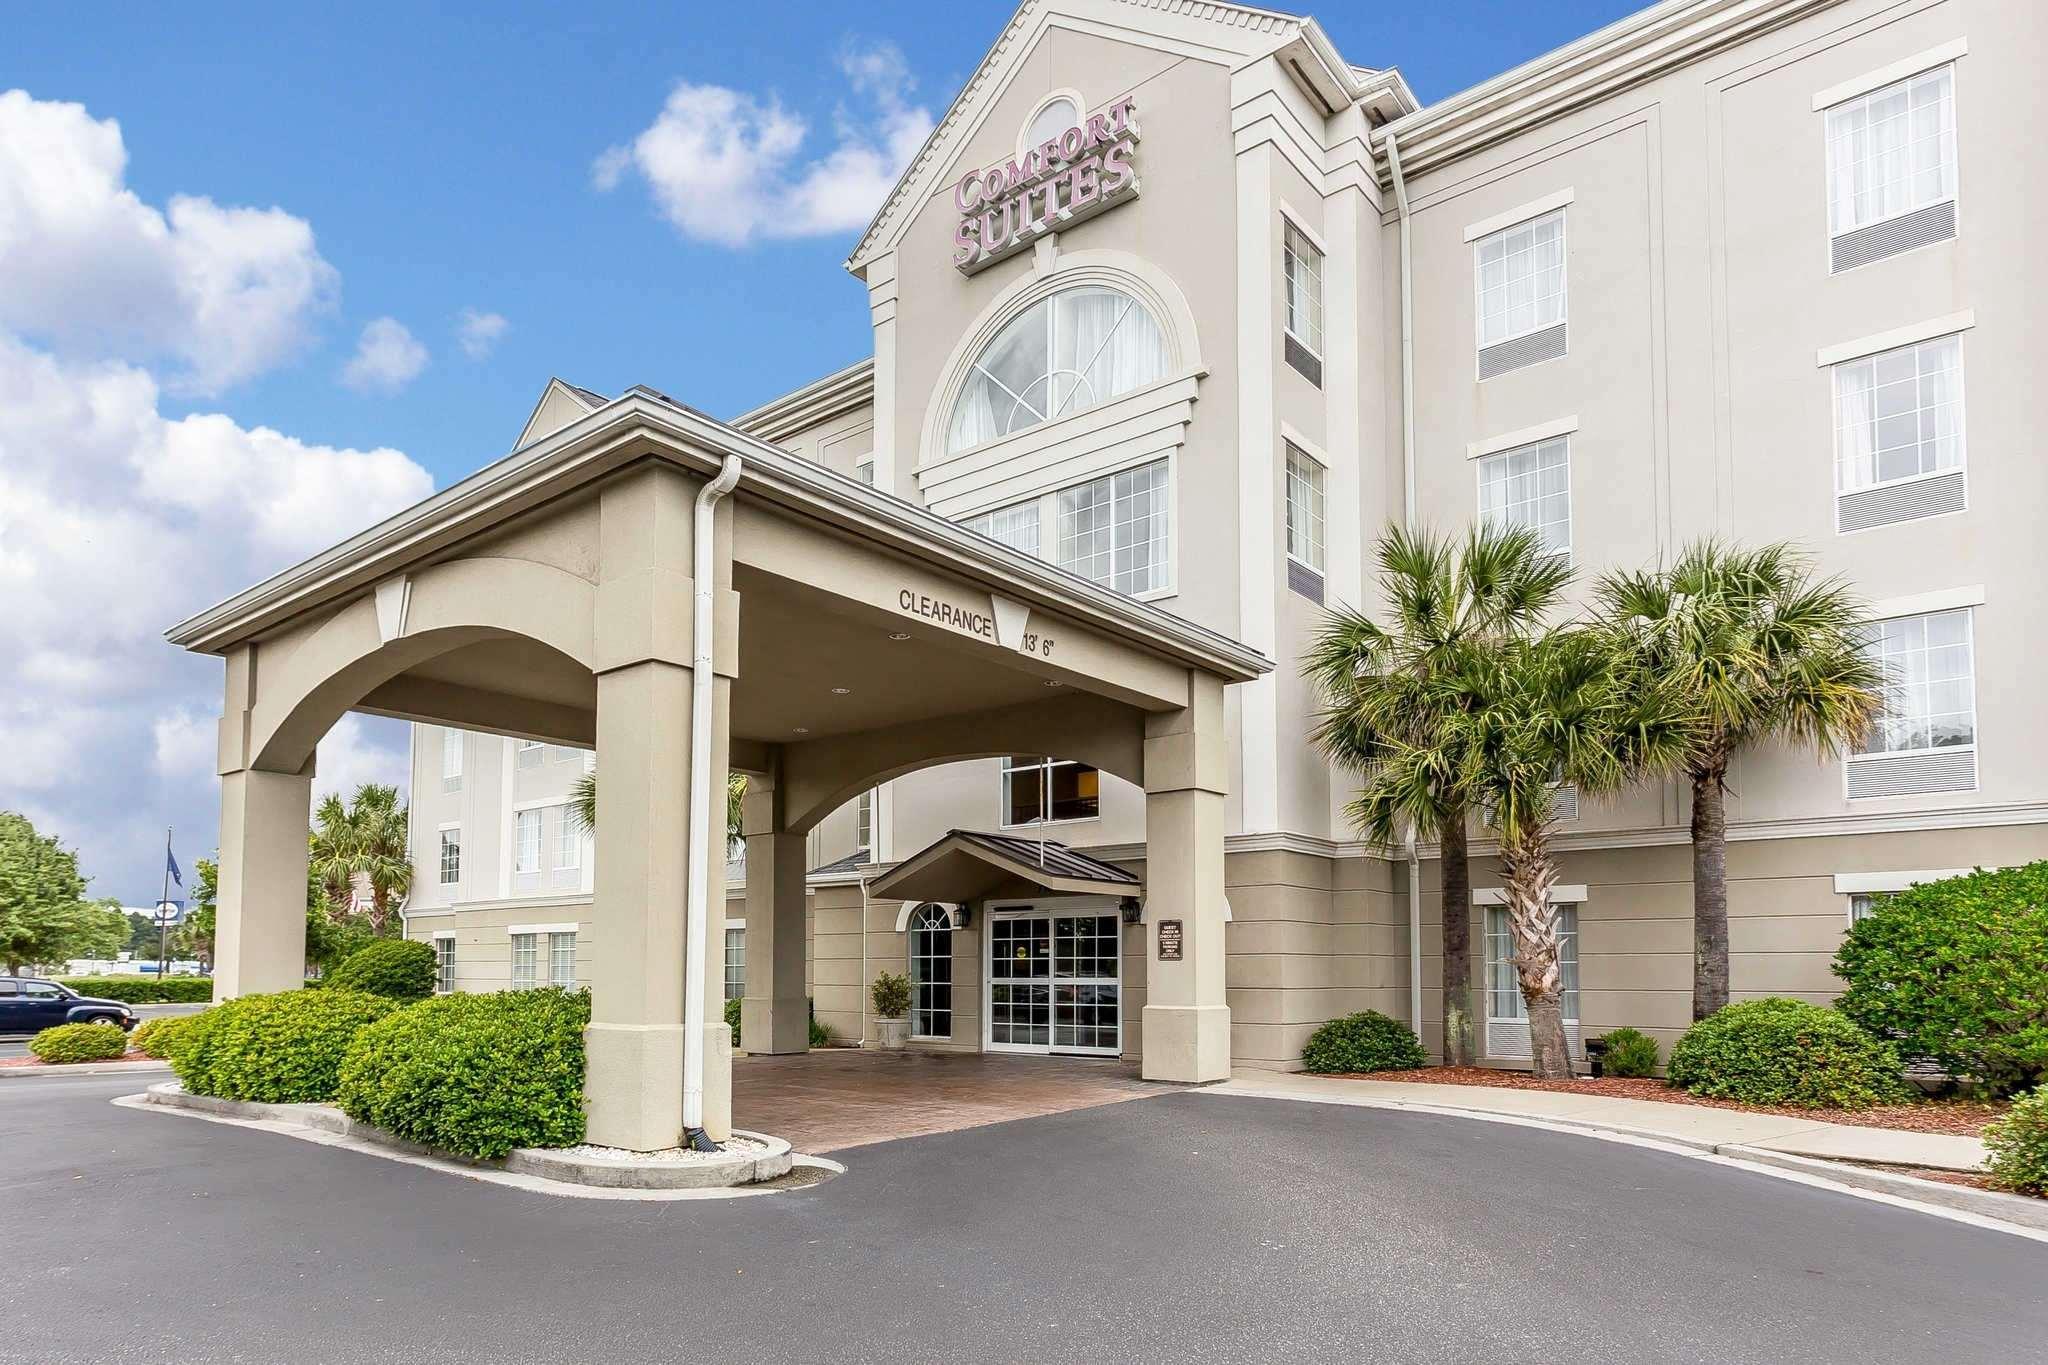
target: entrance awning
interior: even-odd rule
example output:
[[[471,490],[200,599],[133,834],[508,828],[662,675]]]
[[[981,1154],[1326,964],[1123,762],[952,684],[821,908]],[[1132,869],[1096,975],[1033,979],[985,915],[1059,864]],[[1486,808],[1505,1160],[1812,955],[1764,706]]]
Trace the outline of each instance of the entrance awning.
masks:
[[[870,884],[870,894],[878,899],[956,903],[974,900],[1052,893],[1123,898],[1142,895],[1142,882],[1129,871],[1077,852],[1057,842],[954,829]]]

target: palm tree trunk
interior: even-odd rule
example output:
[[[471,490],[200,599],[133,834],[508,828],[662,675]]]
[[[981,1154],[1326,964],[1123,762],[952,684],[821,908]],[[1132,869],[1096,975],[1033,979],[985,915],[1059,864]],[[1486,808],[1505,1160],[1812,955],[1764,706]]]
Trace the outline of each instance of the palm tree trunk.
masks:
[[[1729,934],[1726,877],[1725,760],[1718,760],[1692,773],[1691,839],[1693,862],[1695,965],[1692,1014],[1695,1020],[1703,1019],[1725,1006],[1729,998]]]
[[[1502,844],[1503,883],[1518,980],[1528,1016],[1534,1075],[1545,1078],[1569,1078],[1572,1067],[1561,1011],[1562,981],[1558,921],[1551,895],[1558,873],[1542,830],[1529,833],[1513,844]]]
[[[1443,1062],[1451,1066],[1468,1066],[1474,1061],[1474,1040],[1470,905],[1470,871],[1464,810],[1460,809],[1446,817],[1439,841],[1441,890],[1442,968],[1444,1025]]]

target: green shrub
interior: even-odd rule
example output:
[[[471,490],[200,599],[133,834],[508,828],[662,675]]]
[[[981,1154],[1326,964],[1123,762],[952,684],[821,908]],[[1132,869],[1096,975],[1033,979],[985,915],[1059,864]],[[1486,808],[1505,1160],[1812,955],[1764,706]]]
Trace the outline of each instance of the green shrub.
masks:
[[[1900,1059],[1890,1044],[1876,1038],[1837,1011],[1792,999],[1774,997],[1731,1004],[1691,1026],[1672,1049],[1667,1072],[1670,1083],[1698,1095],[1763,1105],[1856,1109],[1906,1098]]]
[[[1868,916],[1853,926],[1834,960],[1834,970],[1848,985],[1836,1008],[1872,1033],[1895,1041],[1903,1057],[1932,1059],[1953,1076],[1975,1080],[1997,1095],[2048,1085],[2048,860],[1997,872],[1982,872],[1921,885],[1879,899]]]
[[[433,946],[426,942],[403,939],[375,939],[353,953],[327,974],[328,989],[352,989],[403,1002],[422,1001],[434,993],[437,979],[437,957]]]
[[[361,1030],[341,1067],[338,1103],[352,1117],[410,1141],[473,1158],[498,1159],[515,1147],[562,1147],[583,1140],[584,1028],[589,1018],[589,993],[550,989],[444,995],[409,1006]]]
[[[1318,1073],[1354,1073],[1415,1068],[1427,1065],[1427,1055],[1412,1031],[1404,1023],[1375,1011],[1368,1010],[1335,1019],[1315,1030],[1303,1051],[1304,1069]]]
[[[336,1094],[342,1057],[359,1031],[399,1008],[390,1000],[361,991],[330,989],[312,992],[296,990],[234,998],[192,1017],[175,1035],[169,1054],[174,1068],[187,1091],[230,1099],[277,1103],[330,1101]]]
[[[212,1000],[213,984],[211,977],[136,975],[60,978],[61,983],[82,995],[133,1004],[148,1003],[207,1003]]]
[[[908,1013],[910,1002],[910,988],[907,976],[884,970],[876,976],[871,987],[871,999],[877,1016],[884,1019],[901,1019]]]
[[[1620,1078],[1640,1078],[1654,1076],[1659,1060],[1659,1050],[1656,1041],[1648,1035],[1629,1026],[1608,1031],[1603,1037],[1608,1047],[1603,1062],[1604,1075]]]
[[[129,1042],[131,1047],[154,1059],[162,1060],[168,1058],[168,1045],[177,1032],[176,1026],[195,1016],[172,1016],[147,1019],[137,1024],[129,1036]]]
[[[1995,1184],[2021,1193],[2048,1196],[2048,1087],[2017,1099],[2007,1116],[1985,1127],[1982,1138],[1990,1154],[1986,1166]]]
[[[113,1060],[122,1057],[128,1049],[127,1034],[117,1025],[106,1022],[66,1024],[44,1029],[32,1038],[29,1045],[31,1053],[46,1063],[65,1064]]]
[[[742,1001],[738,997],[724,1001],[724,1018],[731,1031],[731,1043],[734,1048],[741,1047],[741,1031]]]
[[[807,997],[807,1036],[808,1046],[816,1048],[828,1045],[832,1041],[829,1029],[818,1021],[815,1014],[815,1002]]]

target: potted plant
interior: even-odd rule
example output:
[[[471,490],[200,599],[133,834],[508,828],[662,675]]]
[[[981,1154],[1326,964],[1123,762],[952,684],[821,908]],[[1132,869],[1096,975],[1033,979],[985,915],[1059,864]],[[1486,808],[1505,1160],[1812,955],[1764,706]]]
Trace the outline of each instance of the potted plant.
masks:
[[[878,1019],[878,1046],[885,1050],[901,1050],[906,1046],[909,1035],[910,984],[906,975],[883,971],[876,976],[871,988],[871,1000]]]

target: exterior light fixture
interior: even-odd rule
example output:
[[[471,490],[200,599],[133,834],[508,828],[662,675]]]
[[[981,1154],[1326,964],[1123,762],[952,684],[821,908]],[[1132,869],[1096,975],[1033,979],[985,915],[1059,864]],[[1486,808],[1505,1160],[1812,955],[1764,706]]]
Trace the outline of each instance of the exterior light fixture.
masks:
[[[1063,681],[1051,679],[1044,680],[1044,686],[1051,687],[1055,688],[1064,686]]]
[[[911,633],[907,632],[890,632],[888,638],[893,641],[905,641],[912,638]]]
[[[801,735],[810,733],[808,727],[797,726],[793,728],[793,733]]]
[[[830,689],[833,695],[838,695],[842,696],[850,694],[851,689],[843,686],[835,686]]]

